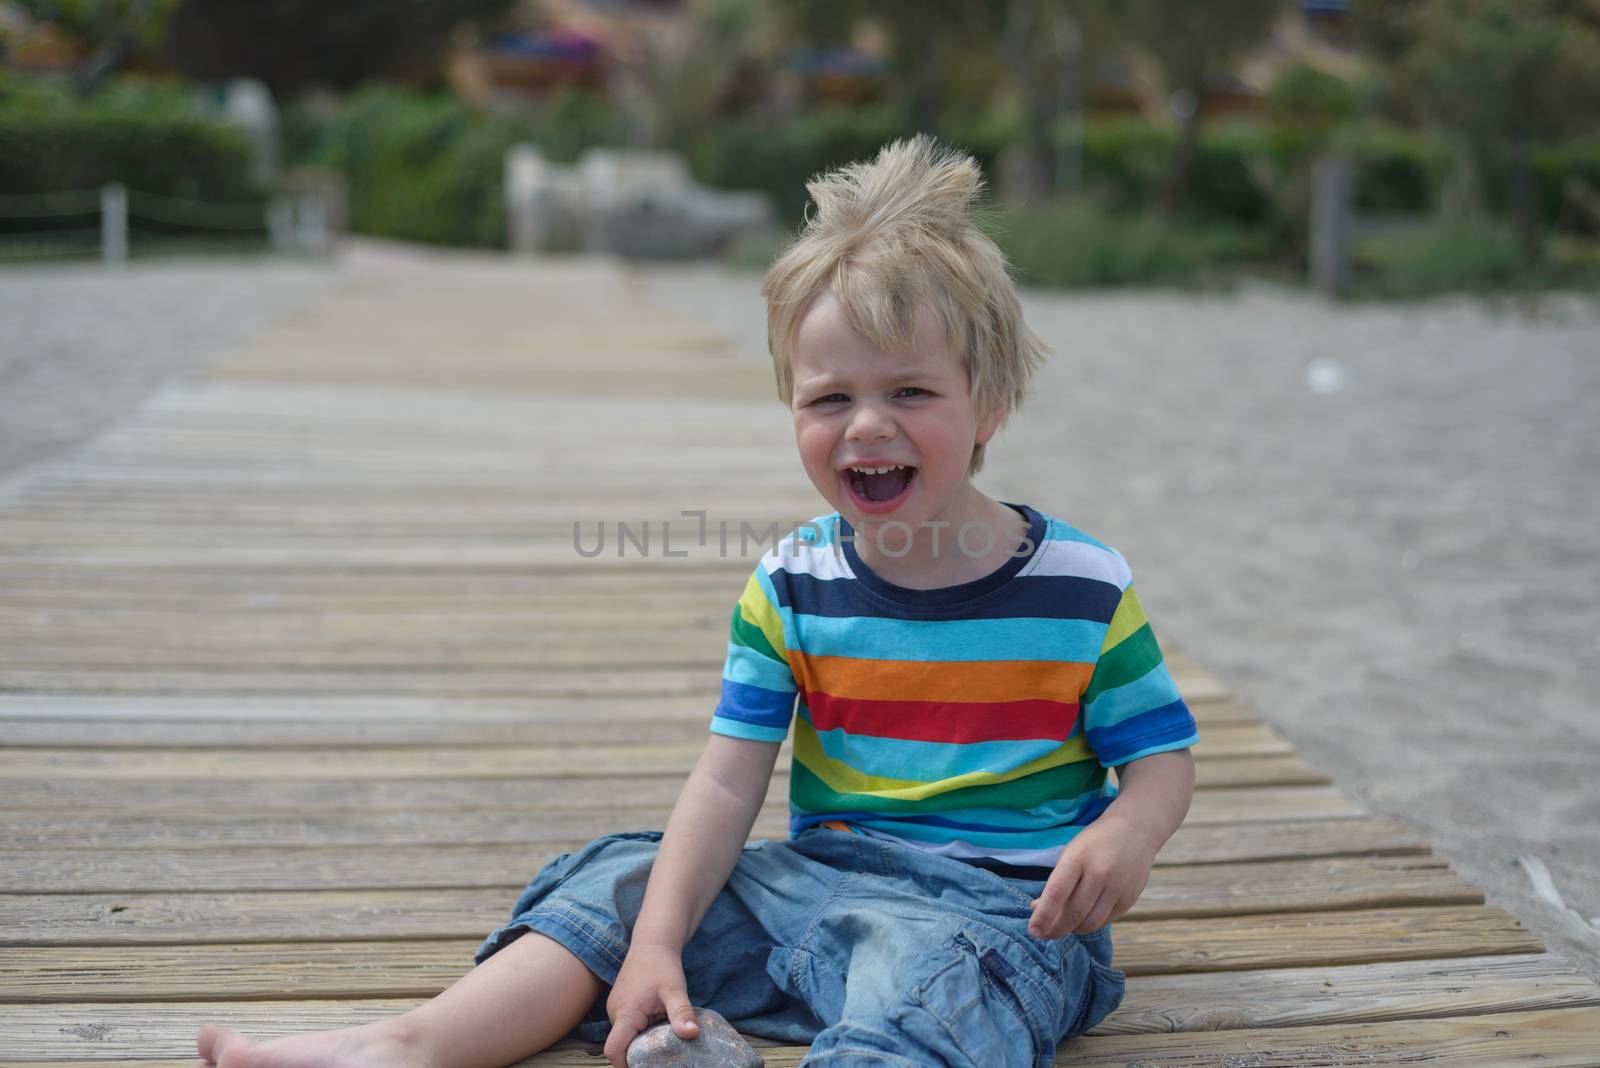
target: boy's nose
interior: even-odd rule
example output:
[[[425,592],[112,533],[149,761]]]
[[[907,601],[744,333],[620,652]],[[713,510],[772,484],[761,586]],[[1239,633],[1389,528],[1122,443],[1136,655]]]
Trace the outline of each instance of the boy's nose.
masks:
[[[847,429],[847,438],[852,441],[876,441],[892,438],[896,432],[894,421],[874,406],[868,404],[858,406],[851,419]]]

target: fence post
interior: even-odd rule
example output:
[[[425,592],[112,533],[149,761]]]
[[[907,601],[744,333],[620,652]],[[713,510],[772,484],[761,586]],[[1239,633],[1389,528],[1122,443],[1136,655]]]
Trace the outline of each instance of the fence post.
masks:
[[[301,248],[317,256],[327,256],[330,251],[327,202],[326,197],[316,192],[306,192],[295,197],[295,213],[298,242]]]
[[[517,253],[533,253],[541,251],[548,227],[541,210],[548,210],[542,199],[543,160],[535,147],[527,144],[514,144],[507,149],[504,159],[504,188],[508,226],[508,244],[510,251]]]
[[[103,262],[108,265],[121,265],[128,259],[127,196],[125,187],[119,183],[108,183],[101,188],[101,245]]]
[[[275,252],[288,253],[293,252],[295,243],[293,206],[289,198],[282,195],[275,195],[266,203],[265,218],[271,246]]]
[[[1310,242],[1310,272],[1312,285],[1325,294],[1336,295],[1344,291],[1349,283],[1349,248],[1351,232],[1351,165],[1345,157],[1325,154],[1314,164]]]

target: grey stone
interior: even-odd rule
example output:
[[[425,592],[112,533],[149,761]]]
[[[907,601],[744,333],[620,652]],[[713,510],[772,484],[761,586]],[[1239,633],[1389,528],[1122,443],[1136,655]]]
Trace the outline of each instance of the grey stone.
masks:
[[[764,1061],[752,1046],[717,1011],[695,1008],[700,1033],[693,1039],[685,1041],[675,1033],[670,1022],[661,1023],[642,1032],[631,1043],[627,1052],[627,1068],[762,1068]]]

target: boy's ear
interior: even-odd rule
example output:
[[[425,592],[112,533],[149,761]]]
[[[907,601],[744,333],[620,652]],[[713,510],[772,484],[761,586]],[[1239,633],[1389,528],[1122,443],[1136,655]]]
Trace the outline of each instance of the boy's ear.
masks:
[[[975,444],[986,444],[996,433],[1006,413],[1006,406],[1002,404],[997,407],[986,417],[980,419],[977,426]]]

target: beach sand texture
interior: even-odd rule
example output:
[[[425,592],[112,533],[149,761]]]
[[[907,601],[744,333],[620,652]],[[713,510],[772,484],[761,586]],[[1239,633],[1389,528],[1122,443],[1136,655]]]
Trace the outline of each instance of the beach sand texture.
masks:
[[[1600,493],[1600,306],[1585,296],[1544,298],[1535,314],[1466,297],[1408,305],[1340,307],[1300,293],[1250,287],[1229,295],[1026,293],[1028,321],[1055,351],[1023,411],[997,439],[979,483],[989,494],[1046,508],[1125,553],[1156,631],[1184,647],[1357,801],[1413,825],[1461,873],[1592,978],[1600,980],[1600,707]],[[414,254],[360,242],[337,268],[240,263],[136,265],[117,277],[91,266],[0,274],[0,482],[16,482],[126,412],[165,378],[220,354],[230,344]],[[695,309],[698,320],[728,334],[751,361],[767,360],[757,278],[710,268],[637,270],[640,298]],[[1568,911],[1538,892],[1518,857],[1542,861]]]

